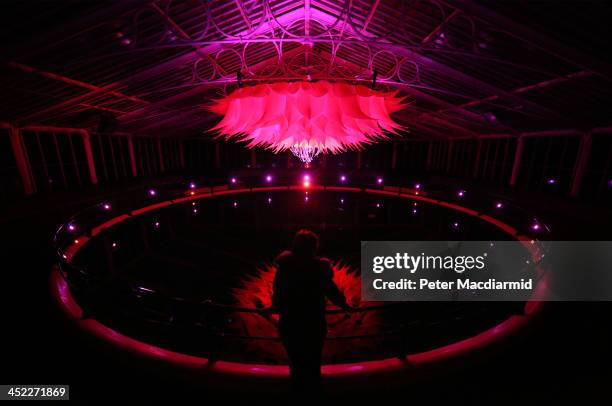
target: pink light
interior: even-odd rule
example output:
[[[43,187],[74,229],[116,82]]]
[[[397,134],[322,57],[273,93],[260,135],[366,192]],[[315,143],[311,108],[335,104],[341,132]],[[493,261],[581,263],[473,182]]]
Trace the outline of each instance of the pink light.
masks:
[[[306,204],[307,203],[309,202],[309,196],[305,196],[304,200]]]
[[[340,204],[344,204],[344,198],[341,198],[340,200]]]
[[[464,197],[466,192],[463,190],[459,190],[461,191],[458,191],[457,195],[459,198],[463,198]]]
[[[380,208],[381,206],[381,204],[380,203],[376,203],[376,208]]]
[[[499,209],[503,208],[503,203],[501,202],[497,202],[495,205],[496,208]]]
[[[73,224],[69,224],[67,227],[69,231],[73,232],[76,231],[76,226]]]
[[[311,163],[322,151],[319,147],[303,146],[297,146],[293,145],[295,146],[290,147],[290,151],[301,161],[307,165]]]
[[[213,129],[218,131],[220,136],[247,142],[247,148],[262,147],[277,153],[289,150],[305,163],[309,163],[320,153],[338,153],[387,139],[386,131],[396,134],[402,127],[391,118],[391,114],[405,107],[405,99],[397,97],[398,91],[389,92],[374,90],[367,86],[338,82],[333,83],[324,80],[318,81],[264,83],[237,89],[230,94],[208,106],[208,110],[224,117]]]
[[[234,177],[233,176],[230,180],[230,181],[232,184],[236,184],[237,183],[237,179]]]
[[[102,206],[103,209],[107,211],[111,210],[112,207],[111,206],[109,203],[104,203]]]
[[[268,174],[265,178],[266,182],[270,183],[270,181],[271,183],[273,179],[272,175]]]
[[[459,227],[459,222],[454,222],[452,226],[454,227],[452,228],[458,229]]]
[[[193,182],[192,181],[189,185],[190,190],[191,189],[195,189],[196,188],[196,184]]]
[[[267,199],[268,204],[271,204],[272,203],[272,199],[273,198],[269,197]]]
[[[377,184],[381,185],[383,183],[383,179],[382,177],[378,177],[376,181],[377,183]]]
[[[157,193],[155,189],[149,189],[149,191],[148,192],[150,196],[155,196]]]
[[[340,181],[343,183],[346,182],[347,178],[345,175],[341,175],[340,177]]]
[[[154,225],[155,228],[159,228],[160,227],[160,223],[159,221],[155,221],[153,225]]]
[[[542,228],[541,227],[539,223],[533,223],[531,227],[532,230],[534,231],[538,231]]]
[[[412,214],[415,215],[416,215],[418,211],[417,210],[416,208],[412,210]]]
[[[304,181],[303,183],[303,187],[305,188],[309,188],[310,186],[310,181]]]
[[[415,185],[415,189],[419,190],[421,188],[421,184],[420,183],[416,183]]]
[[[238,202],[236,201],[233,202],[233,207],[236,208],[238,207]]]
[[[552,185],[556,184],[556,179],[552,178],[548,178],[550,179],[547,179],[547,184]]]

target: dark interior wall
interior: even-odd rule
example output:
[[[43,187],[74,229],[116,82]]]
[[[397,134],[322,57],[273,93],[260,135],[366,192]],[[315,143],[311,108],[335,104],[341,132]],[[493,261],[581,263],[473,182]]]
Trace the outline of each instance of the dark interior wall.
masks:
[[[91,135],[91,141],[92,151],[99,183],[110,182],[125,179],[131,177],[131,169],[127,138],[125,137],[112,137],[96,135]]]
[[[97,183],[110,185],[136,179],[148,179],[170,174],[182,174],[192,176],[223,176],[228,170],[254,168],[286,168],[297,167],[302,164],[288,153],[275,154],[271,151],[246,149],[243,144],[199,138],[182,139],[100,134],[90,134],[89,139]],[[444,176],[496,188],[510,187],[517,151],[518,137],[496,137],[475,139],[393,141],[372,145],[361,151],[351,151],[336,155],[321,155],[313,165],[323,168],[352,171],[360,169],[378,171],[408,179]],[[30,169],[35,193],[40,194],[68,190],[78,190],[92,185],[85,138],[79,132],[21,131],[26,163]],[[581,135],[524,136],[522,151],[515,175],[515,189],[567,197],[571,195],[581,144]],[[612,193],[612,137],[608,134],[593,134],[580,188],[574,197],[601,203],[610,202]],[[11,143],[9,130],[1,129],[0,134],[2,157],[0,164],[0,200],[6,203],[24,195],[25,191]],[[133,149],[134,163],[129,149]]]
[[[586,167],[584,179],[581,190],[581,195],[586,198],[592,199],[607,198],[608,203],[610,200],[610,195],[612,192],[612,137],[608,134],[595,134],[593,138],[591,150],[588,162]]]
[[[561,137],[532,137],[526,139],[518,177],[518,183],[522,188],[532,191],[539,191],[546,190],[552,193],[563,194],[569,190],[580,142],[578,136],[565,136]]]
[[[0,129],[0,202],[9,202],[15,200],[18,196],[22,196],[24,192],[20,177],[13,152],[9,136],[9,131],[5,129]]]
[[[80,135],[64,133],[24,131],[21,134],[27,156],[26,160],[31,171],[36,191],[40,193],[44,193],[81,188],[89,179],[83,139]]]

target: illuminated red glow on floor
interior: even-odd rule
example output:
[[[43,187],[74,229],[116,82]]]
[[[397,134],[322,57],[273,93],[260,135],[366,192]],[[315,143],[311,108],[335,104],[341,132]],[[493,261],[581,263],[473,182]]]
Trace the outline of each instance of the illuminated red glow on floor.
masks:
[[[233,295],[238,306],[248,308],[266,308],[270,306],[273,288],[273,282],[276,269],[273,264],[266,264],[253,275],[249,275],[242,280],[241,285],[233,290]],[[328,315],[328,326],[329,336],[350,336],[370,334],[380,331],[381,326],[380,309],[371,311],[347,314],[334,314]],[[241,335],[246,336],[271,337],[277,336],[276,315],[271,318],[266,318],[254,313],[235,313],[233,319],[234,321],[230,327]],[[354,306],[358,306],[361,300],[361,281],[357,270],[337,261],[333,266],[333,280],[345,296],[348,302]],[[371,347],[377,344],[371,340],[357,340],[348,347],[344,341],[327,340],[324,351],[324,360],[346,359],[366,349],[370,353],[374,351]],[[280,345],[270,345],[266,341],[254,340],[248,343],[248,350],[261,354],[265,359],[285,360],[285,353]],[[328,302],[328,308],[333,308],[332,304]]]

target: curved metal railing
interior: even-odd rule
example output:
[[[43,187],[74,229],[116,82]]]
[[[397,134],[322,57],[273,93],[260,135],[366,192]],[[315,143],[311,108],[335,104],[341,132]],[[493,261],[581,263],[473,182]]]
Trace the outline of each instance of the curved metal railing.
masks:
[[[130,213],[137,208],[163,201],[171,201],[188,196],[196,197],[200,194],[206,194],[220,188],[215,186],[197,187],[191,182],[147,188],[105,199],[93,206],[85,208],[74,215],[58,227],[54,234],[53,239],[58,258],[59,267],[71,290],[85,294],[99,288],[100,278],[90,274],[87,269],[75,265],[66,254],[66,248],[71,245],[76,236],[90,236],[93,228],[121,213]],[[424,187],[415,183],[403,187],[386,187],[378,182],[376,177],[369,175],[359,184],[366,185],[360,188],[361,193],[368,189],[378,189],[392,192],[397,188],[398,193],[412,190],[415,195],[446,201],[461,201],[463,207],[470,203],[477,207],[471,207],[480,213],[497,215],[495,217],[510,218],[523,227],[523,233],[529,233],[530,224],[538,224],[539,234],[551,232],[546,224],[523,208],[497,196],[468,192],[464,192],[458,195],[462,189],[439,185],[430,185]],[[211,320],[210,313],[262,313],[263,309],[244,307],[204,301],[190,303],[184,299],[163,297],[159,292],[150,291],[146,294],[158,296],[156,300],[168,302],[179,300],[182,306],[191,306],[193,310],[198,309],[202,311],[203,318]],[[219,331],[214,331],[218,326],[205,326],[209,333],[220,337],[259,340],[280,340],[275,336],[247,336]],[[392,334],[405,334],[407,326],[402,326],[397,330],[362,335],[329,337],[330,340],[346,340],[374,338]],[[239,184],[228,183],[227,188],[244,188],[249,189],[266,185],[258,174],[250,178],[241,177]],[[401,304],[385,304],[360,307],[352,310],[357,313],[386,310]],[[299,189],[293,177],[293,182],[286,182],[282,186]],[[327,315],[343,313],[341,309],[329,309]],[[131,293],[136,298],[143,294],[132,288]],[[348,186],[332,181],[328,186]],[[505,210],[496,210],[501,201]],[[278,180],[275,186],[279,186]]]

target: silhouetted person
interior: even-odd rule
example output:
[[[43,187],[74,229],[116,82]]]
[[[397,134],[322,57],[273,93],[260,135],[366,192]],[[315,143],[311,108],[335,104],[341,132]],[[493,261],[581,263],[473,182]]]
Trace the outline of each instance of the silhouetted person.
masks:
[[[333,273],[329,259],[316,256],[319,244],[319,237],[310,230],[300,230],[295,235],[291,251],[282,252],[276,259],[277,271],[275,275],[272,302],[272,310],[279,313],[279,334],[288,355],[292,390],[302,392],[317,392],[320,388],[322,349],[327,332],[326,313],[326,298],[336,305],[347,311],[350,309],[344,296],[332,280]]]

